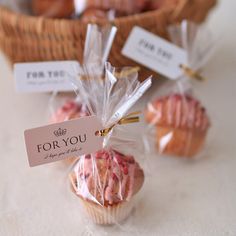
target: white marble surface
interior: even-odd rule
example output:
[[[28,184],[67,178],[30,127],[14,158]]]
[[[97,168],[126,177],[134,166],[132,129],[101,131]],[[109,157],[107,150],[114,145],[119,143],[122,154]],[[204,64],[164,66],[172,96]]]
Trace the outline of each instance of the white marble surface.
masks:
[[[23,131],[28,128],[44,124],[47,114],[46,109],[48,102],[49,94],[15,94],[11,68],[2,54],[0,56],[0,107],[1,111],[0,126],[0,151],[1,155],[0,174],[0,236],[21,235],[25,236],[48,235],[112,235],[150,235],[173,236],[236,236],[236,128],[235,124],[236,116],[235,108],[236,96],[236,51],[235,46],[236,38],[235,15],[236,5],[235,0],[222,0],[210,19],[210,23],[215,32],[221,34],[221,42],[215,55],[208,64],[204,71],[208,80],[203,84],[196,83],[195,87],[196,93],[205,103],[212,118],[213,125],[209,135],[208,146],[204,158],[194,162],[189,162],[168,158],[158,158],[152,177],[148,177],[139,206],[128,223],[116,228],[109,228],[93,227],[82,217],[77,198],[71,194],[67,187],[67,168],[59,163],[47,165],[31,169],[28,166],[23,139]],[[143,100],[142,105],[150,95],[151,91]],[[157,87],[158,83],[155,83],[153,90]]]

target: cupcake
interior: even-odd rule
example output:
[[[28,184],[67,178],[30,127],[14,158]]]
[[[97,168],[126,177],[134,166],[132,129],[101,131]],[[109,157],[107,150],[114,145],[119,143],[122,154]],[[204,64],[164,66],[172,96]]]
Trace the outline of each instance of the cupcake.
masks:
[[[139,165],[132,156],[126,156],[114,150],[110,149],[111,150],[101,150],[92,155],[87,155],[80,158],[70,176],[71,183],[73,192],[79,197],[89,217],[97,224],[108,225],[120,222],[126,218],[127,218],[133,208],[134,195],[140,191],[144,181],[144,174]]]
[[[89,115],[86,109],[86,106],[80,103],[78,103],[74,101],[67,101],[64,105],[57,110],[55,114],[54,113],[50,120],[50,123],[57,123],[82,117],[87,116]]]
[[[32,10],[34,14],[38,16],[42,16],[56,18],[69,18],[75,11],[74,4],[74,0],[32,0]]]
[[[192,157],[196,155],[202,148],[204,144],[208,129],[210,126],[210,122],[205,109],[200,103],[199,101],[188,95],[176,94],[166,96],[158,99],[148,105],[146,113],[146,118],[147,122],[155,126],[156,130],[156,141],[157,147],[160,153],[177,156],[184,157]]]

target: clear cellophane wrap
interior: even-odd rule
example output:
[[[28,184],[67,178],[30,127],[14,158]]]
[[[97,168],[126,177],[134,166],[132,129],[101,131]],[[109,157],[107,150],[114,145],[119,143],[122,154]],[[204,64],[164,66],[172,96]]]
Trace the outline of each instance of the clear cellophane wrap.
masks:
[[[84,63],[75,68],[75,74],[78,76],[71,76],[71,82],[75,90],[76,96],[73,101],[78,101],[86,110],[86,116],[97,116],[105,130],[95,133],[103,137],[103,148],[94,153],[77,157],[72,166],[69,176],[71,189],[82,206],[81,216],[96,224],[107,225],[118,225],[126,220],[134,208],[135,200],[144,182],[144,172],[141,166],[144,154],[141,143],[141,137],[134,136],[128,127],[135,126],[139,126],[138,111],[129,111],[151,85],[151,80],[150,78],[141,83],[138,79],[138,74],[136,69],[131,67],[121,68],[114,68],[109,63],[104,60],[107,49],[104,46],[104,40],[103,33],[98,33],[97,26],[91,26],[97,29],[92,29],[85,43],[84,58]]]
[[[147,125],[147,137],[145,141],[147,153],[155,152],[160,155],[175,156],[193,159],[202,155],[207,138],[207,134],[211,124],[208,112],[194,91],[196,84],[204,86],[204,77],[201,73],[203,68],[212,56],[216,46],[216,40],[212,32],[208,29],[206,25],[197,25],[188,21],[184,21],[177,25],[173,25],[168,28],[170,40],[176,45],[184,49],[187,54],[187,63],[184,67],[182,75],[174,81],[168,81],[157,89],[148,104],[145,112]],[[196,81],[201,79],[202,82]]]
[[[190,79],[194,79],[194,73],[197,74],[197,78],[195,75],[195,79],[201,79],[205,78],[200,74],[203,68],[205,67],[212,56],[213,55],[218,44],[218,38],[210,29],[207,24],[203,24],[199,25],[195,23],[184,20],[180,24],[176,25],[172,25],[168,27],[168,31],[171,42],[185,50],[187,54],[187,64],[182,66],[185,66],[190,71],[183,70],[183,74],[179,79],[186,77]]]

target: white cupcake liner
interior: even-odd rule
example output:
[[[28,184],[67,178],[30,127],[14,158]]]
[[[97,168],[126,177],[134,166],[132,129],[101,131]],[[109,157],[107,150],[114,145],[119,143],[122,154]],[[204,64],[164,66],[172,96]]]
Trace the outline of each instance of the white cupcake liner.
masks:
[[[121,222],[127,218],[131,212],[134,206],[133,201],[119,203],[113,206],[102,206],[95,203],[93,203],[83,199],[81,199],[82,204],[87,213],[89,217],[94,223],[102,225],[109,225],[119,223]]]
[[[125,201],[112,205],[106,206],[100,205],[96,203],[89,200],[87,200],[78,195],[76,192],[77,187],[75,183],[75,176],[72,174],[70,174],[69,177],[71,181],[71,189],[79,198],[88,216],[94,223],[102,225],[110,225],[119,223],[126,219],[130,214],[134,207],[136,201],[136,197],[134,195],[129,201]]]

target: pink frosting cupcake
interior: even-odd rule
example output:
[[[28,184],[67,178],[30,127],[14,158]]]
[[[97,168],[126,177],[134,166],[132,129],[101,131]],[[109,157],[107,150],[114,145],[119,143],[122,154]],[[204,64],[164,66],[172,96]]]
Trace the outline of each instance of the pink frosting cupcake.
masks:
[[[154,127],[156,127],[156,140],[158,150],[162,153],[178,156],[188,157],[192,157],[196,155],[202,148],[204,144],[207,133],[210,126],[210,121],[205,108],[204,108],[200,102],[191,96],[187,95],[179,94],[172,94],[167,96],[159,98],[154,101],[148,105],[146,112],[146,118],[147,122],[153,124]]]
[[[114,150],[110,149],[111,150],[102,150],[92,155],[88,155],[81,157],[70,176],[73,191],[81,200],[88,214],[93,221],[98,224],[104,224],[102,225],[112,224],[119,222],[125,219],[133,208],[132,200],[134,195],[141,189],[144,181],[144,174],[139,165],[132,156],[126,156]]]

